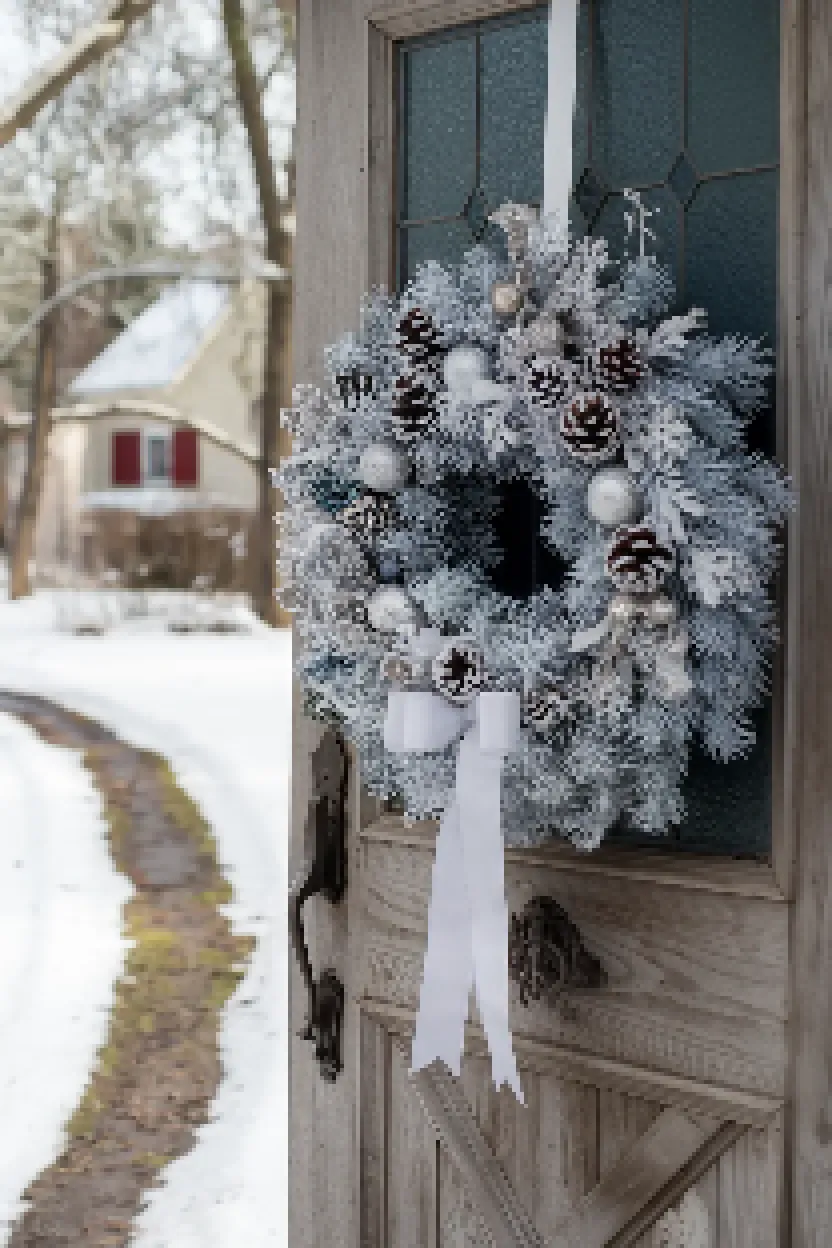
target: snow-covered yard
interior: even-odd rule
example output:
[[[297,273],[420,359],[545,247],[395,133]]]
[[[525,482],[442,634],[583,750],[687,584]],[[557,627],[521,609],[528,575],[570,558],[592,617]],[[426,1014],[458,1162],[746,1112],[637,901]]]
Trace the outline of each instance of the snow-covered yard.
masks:
[[[258,942],[248,973],[227,1008],[221,1043],[225,1076],[214,1106],[214,1120],[200,1130],[196,1148],[164,1170],[165,1186],[151,1195],[134,1242],[137,1248],[219,1248],[240,1244],[255,1248],[287,1243],[287,958],[288,815],[291,709],[291,645],[289,633],[273,633],[254,622],[246,635],[174,634],[144,619],[98,636],[75,636],[57,628],[54,596],[45,592],[19,604],[0,600],[0,688],[40,694],[100,721],[130,744],[163,754],[215,830],[222,864],[236,896],[227,913],[237,929],[255,934]],[[4,832],[0,873],[0,908],[18,918],[0,919],[4,951],[10,936],[15,958],[0,970],[0,1019],[10,1007],[10,994],[26,960],[41,956],[42,991],[48,998],[50,977],[60,978],[64,960],[37,954],[53,929],[61,902],[60,858],[52,838],[60,794],[71,789],[86,853],[100,840],[100,810],[75,757],[33,741],[28,731],[4,719],[0,725],[0,798]],[[102,1002],[109,999],[101,984],[119,973],[122,951],[111,935],[120,877],[100,882],[101,867],[70,872],[85,898],[101,895],[101,914],[90,918],[101,938],[92,952],[81,927],[75,956],[88,970],[76,976],[79,1014],[87,1019],[85,1039],[56,1050],[54,1087],[41,1085],[14,1121],[30,1123],[29,1134],[41,1143],[10,1169],[5,1165],[9,1118],[0,1147],[0,1217],[28,1179],[56,1155],[60,1138],[57,1123],[68,1116],[87,1079],[79,1053],[91,1056],[101,1039]],[[2,1080],[32,1080],[36,1059],[24,1027],[0,1034]],[[40,868],[30,873],[24,894],[8,862],[12,836]],[[17,891],[16,911],[7,905]]]

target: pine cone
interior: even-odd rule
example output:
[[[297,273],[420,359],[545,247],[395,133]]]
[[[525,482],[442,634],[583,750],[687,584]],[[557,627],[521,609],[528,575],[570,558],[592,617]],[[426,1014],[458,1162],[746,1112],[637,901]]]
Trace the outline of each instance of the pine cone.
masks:
[[[656,592],[667,574],[671,571],[674,561],[674,552],[660,543],[654,531],[645,525],[637,525],[620,529],[612,540],[607,553],[607,570],[619,592],[640,595],[650,595]]]
[[[524,383],[526,393],[530,400],[546,410],[552,410],[560,406],[570,393],[574,383],[574,372],[570,365],[560,358],[544,358],[540,356],[532,356],[526,367]]]
[[[369,543],[374,541],[392,526],[395,516],[395,509],[393,501],[389,496],[371,493],[367,493],[345,507],[339,514],[339,519],[353,534],[360,542]]]
[[[459,638],[445,644],[432,663],[432,675],[437,691],[454,705],[463,706],[472,700],[482,687],[484,680],[484,656],[476,641]]]
[[[362,399],[371,396],[375,393],[375,379],[373,375],[356,366],[338,373],[335,378],[335,384],[344,407],[350,411],[356,411]]]
[[[568,448],[577,458],[589,463],[609,458],[617,449],[619,442],[619,433],[617,413],[613,404],[605,395],[597,393],[584,393],[577,396],[571,404],[562,412],[560,426],[561,434]]]
[[[401,375],[396,381],[393,405],[393,418],[394,432],[398,438],[405,440],[426,436],[432,431],[436,423],[437,414],[435,408],[433,391],[424,379],[417,374],[406,373]]]
[[[632,337],[626,336],[615,343],[600,348],[598,353],[599,369],[603,381],[615,392],[624,393],[632,390],[638,385],[644,374],[644,366],[638,346]]]
[[[397,324],[397,342],[399,350],[406,356],[412,365],[421,366],[430,366],[442,352],[441,341],[439,331],[431,316],[415,306]]]

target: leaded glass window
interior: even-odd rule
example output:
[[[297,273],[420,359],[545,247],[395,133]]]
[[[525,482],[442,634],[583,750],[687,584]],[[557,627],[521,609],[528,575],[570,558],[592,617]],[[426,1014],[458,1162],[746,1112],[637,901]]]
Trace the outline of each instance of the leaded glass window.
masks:
[[[713,332],[763,337],[775,345],[779,137],[779,0],[581,0],[578,30],[577,98],[573,131],[573,188],[569,213],[573,232],[604,234],[615,257],[626,247],[623,189],[639,189],[654,210],[655,252],[675,273],[679,307],[704,306]],[[501,242],[486,216],[507,199],[540,204],[543,190],[543,140],[547,82],[547,5],[499,18],[400,43],[397,63],[399,126],[396,210],[397,278],[400,287],[424,259],[454,262],[474,241]],[[668,844],[725,853],[766,854],[770,846],[771,725],[768,707],[759,717],[759,746],[749,759],[725,766],[694,758],[688,789],[689,819]],[[502,520],[503,542],[511,549],[503,589],[521,595],[560,576],[562,570],[537,539],[534,502],[520,486],[507,495]],[[774,450],[774,404],[757,420],[752,440],[770,452]]]

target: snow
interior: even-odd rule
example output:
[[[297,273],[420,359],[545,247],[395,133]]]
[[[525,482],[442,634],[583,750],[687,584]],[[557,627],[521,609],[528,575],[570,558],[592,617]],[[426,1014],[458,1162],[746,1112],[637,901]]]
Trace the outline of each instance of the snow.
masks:
[[[64,1125],[79,1102],[100,1047],[106,1039],[115,978],[121,973],[128,944],[122,937],[121,912],[133,889],[114,868],[109,852],[101,802],[79,753],[46,744],[22,722],[0,713],[0,809],[2,816],[0,851],[0,1098],[6,1123],[17,1127],[0,1133],[0,1244],[6,1244],[12,1224],[25,1208],[21,1194],[30,1179],[56,1159],[65,1144]]]
[[[119,487],[114,489],[88,492],[80,497],[81,510],[122,510],[140,514],[161,516],[189,510],[228,509],[241,509],[241,502],[231,496],[209,491],[179,488]],[[245,504],[243,509],[252,510],[252,504]]]
[[[237,931],[254,933],[258,943],[246,975],[225,1011],[221,1040],[224,1075],[209,1124],[199,1130],[195,1148],[164,1171],[165,1186],[149,1195],[134,1248],[226,1248],[230,1243],[260,1248],[287,1244],[288,1101],[287,966],[288,813],[291,715],[291,635],[252,625],[250,634],[183,636],[125,626],[98,638],[58,632],[54,602],[42,593],[30,600],[0,605],[0,688],[39,693],[100,721],[132,744],[162,753],[215,830],[222,865],[234,889],[235,902],[226,909]],[[25,1068],[27,1057],[21,1048],[15,1061]]]
[[[82,398],[131,389],[147,390],[164,387],[174,382],[204,340],[211,327],[228,305],[229,292],[227,287],[208,281],[181,281],[162,293],[158,299],[141,313],[68,387],[70,398]]]

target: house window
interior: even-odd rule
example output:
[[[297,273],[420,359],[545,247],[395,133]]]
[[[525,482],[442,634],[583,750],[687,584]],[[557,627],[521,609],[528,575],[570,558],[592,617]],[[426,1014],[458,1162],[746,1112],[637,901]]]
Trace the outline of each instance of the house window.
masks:
[[[603,234],[616,258],[626,247],[623,189],[637,189],[657,215],[655,253],[675,274],[679,307],[704,306],[714,333],[763,337],[773,348],[776,342],[779,122],[779,0],[580,0],[578,55],[570,223],[574,234]],[[547,4],[526,11],[399,43],[397,56],[398,148],[395,210],[396,276],[400,288],[426,259],[455,263],[475,241],[503,247],[502,235],[488,223],[488,214],[508,200],[541,204],[543,187],[543,147],[547,81]],[[694,753],[687,789],[688,819],[678,833],[653,845],[763,857],[770,849],[771,716],[768,706],[757,717],[758,746],[747,759],[724,766]],[[522,484],[506,492],[501,539],[512,557],[505,562],[503,591],[522,596],[562,578],[563,568],[538,539],[535,500]],[[751,444],[772,453],[775,427],[773,400],[755,421]]]
[[[147,433],[145,437],[145,471],[144,475],[145,483],[150,484],[168,483],[170,479],[170,446],[168,433],[152,431]]]

